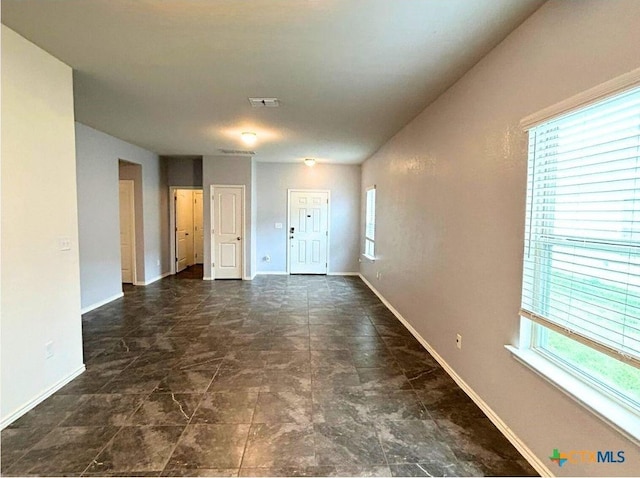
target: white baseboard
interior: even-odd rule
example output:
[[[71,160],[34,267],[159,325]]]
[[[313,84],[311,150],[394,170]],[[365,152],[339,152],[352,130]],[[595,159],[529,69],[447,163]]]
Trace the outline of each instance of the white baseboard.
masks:
[[[361,279],[396,317],[411,333],[435,359],[460,387],[476,404],[498,429],[523,456],[529,463],[541,476],[550,477],[556,476],[551,471],[526,445],[489,406],[454,370],[412,326],[382,295],[361,273],[359,275]]]
[[[3,429],[12,423],[26,413],[48,398],[85,371],[85,365],[83,364],[69,375],[60,380],[44,391],[36,397],[25,404],[18,409],[2,419],[0,422],[0,429]]]
[[[84,314],[118,299],[124,296],[123,292],[119,293],[98,302],[92,304],[88,306],[81,309],[81,314]],[[145,282],[134,282],[133,285],[138,286],[144,286],[149,285],[170,275],[171,275],[171,272],[167,272],[149,280]]]
[[[203,279],[203,280],[208,281],[209,281],[213,280],[213,277],[208,276],[204,276]]]
[[[325,275],[332,276],[360,276],[360,272],[329,272]],[[258,275],[289,275],[289,273],[285,271],[260,271],[255,274]]]
[[[170,271],[169,271],[143,282],[135,282],[134,285],[139,286],[146,286],[158,281],[170,275],[172,275]]]
[[[81,309],[81,314],[84,314],[102,306],[107,304],[124,296],[123,292],[114,295],[103,300],[90,305]]]

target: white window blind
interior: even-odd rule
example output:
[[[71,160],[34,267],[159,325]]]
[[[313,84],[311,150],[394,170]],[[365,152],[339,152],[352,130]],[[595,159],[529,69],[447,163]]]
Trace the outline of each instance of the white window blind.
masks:
[[[640,88],[636,88],[536,126],[529,131],[529,157],[527,206],[521,315],[567,335],[635,366],[640,366]]]
[[[375,257],[375,210],[376,190],[375,186],[366,189],[366,200],[365,223],[365,255],[371,257]]]

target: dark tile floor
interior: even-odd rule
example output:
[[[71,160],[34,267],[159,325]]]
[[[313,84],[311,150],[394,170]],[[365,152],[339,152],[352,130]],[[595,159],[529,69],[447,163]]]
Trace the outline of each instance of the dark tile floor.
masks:
[[[314,276],[262,276],[251,282],[233,281],[203,282],[192,270],[146,287],[125,287],[125,297],[83,316],[83,331],[86,372],[2,432],[2,475],[129,476],[399,476],[536,475],[527,463],[433,359],[358,278]]]

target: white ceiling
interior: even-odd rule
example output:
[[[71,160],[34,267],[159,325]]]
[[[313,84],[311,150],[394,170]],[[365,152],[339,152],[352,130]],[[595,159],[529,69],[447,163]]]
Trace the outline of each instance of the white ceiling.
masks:
[[[535,0],[2,0],[2,22],[74,68],[75,109],[77,121],[166,156],[219,154],[220,149],[252,149],[259,161],[279,162],[298,161],[306,156],[333,163],[361,163],[461,76],[544,2]],[[253,96],[278,97],[282,103],[279,109],[252,109],[247,98]],[[241,131],[256,131],[259,142],[251,148],[240,143]]]

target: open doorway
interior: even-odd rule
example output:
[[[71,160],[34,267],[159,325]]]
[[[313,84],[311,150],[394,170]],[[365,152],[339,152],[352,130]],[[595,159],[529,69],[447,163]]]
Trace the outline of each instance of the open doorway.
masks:
[[[119,209],[120,231],[121,273],[123,283],[138,285],[144,282],[144,256],[142,194],[142,165],[119,160]]]
[[[170,218],[171,226],[171,248],[173,256],[172,267],[172,273],[185,278],[203,278],[204,246],[203,213],[203,189],[172,187],[170,191],[173,202]]]
[[[121,267],[122,283],[134,284],[136,280],[135,227],[135,207],[134,184],[133,180],[119,180],[119,208],[120,230]]]

